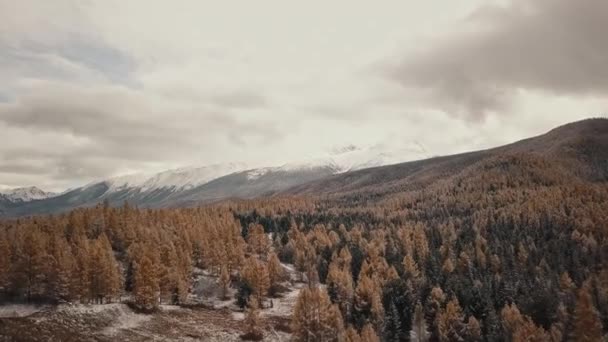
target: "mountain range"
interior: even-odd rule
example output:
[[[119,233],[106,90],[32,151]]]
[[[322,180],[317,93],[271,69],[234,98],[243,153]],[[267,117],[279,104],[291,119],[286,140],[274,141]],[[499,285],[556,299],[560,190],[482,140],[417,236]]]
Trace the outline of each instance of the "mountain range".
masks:
[[[246,199],[280,194],[293,195],[330,195],[355,198],[371,198],[375,195],[415,189],[422,189],[432,183],[463,172],[471,174],[488,167],[507,169],[509,163],[520,164],[519,156],[525,155],[548,162],[554,170],[589,180],[608,180],[608,119],[589,119],[558,127],[545,134],[496,148],[453,155],[403,162],[406,155],[412,156],[412,148],[391,150],[384,147],[359,148],[351,145],[334,150],[326,156],[280,166],[255,168],[243,163],[230,163],[170,170],[151,175],[136,174],[112,178],[88,184],[59,194],[47,193],[35,187],[0,192],[0,216],[18,216],[64,212],[79,206],[92,206],[106,200],[111,205],[120,205],[126,201],[136,206],[153,208],[164,207],[190,206],[235,198]],[[424,148],[414,149],[414,155],[422,158],[427,157]]]
[[[369,167],[391,164],[401,162],[404,154],[424,156],[424,149],[418,145],[396,149],[390,149],[385,146],[358,147],[353,145],[334,149],[322,157],[306,159],[300,162],[268,167],[253,167],[246,163],[231,163],[173,169],[154,174],[131,174],[93,182],[58,194],[44,192],[32,186],[30,196],[16,196],[24,190],[16,189],[7,191],[6,197],[0,197],[0,216],[18,216],[64,212],[79,206],[92,206],[105,201],[112,205],[120,205],[126,201],[133,205],[152,208],[165,207],[186,206],[219,201],[231,198],[250,198],[275,194],[293,187],[330,176]]]

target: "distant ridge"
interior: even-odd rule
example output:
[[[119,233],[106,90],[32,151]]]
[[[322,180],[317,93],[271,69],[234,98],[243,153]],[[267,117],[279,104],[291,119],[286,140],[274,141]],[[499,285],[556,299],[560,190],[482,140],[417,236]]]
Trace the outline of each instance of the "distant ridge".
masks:
[[[397,191],[404,189],[419,188],[438,180],[456,174],[475,164],[503,156],[518,155],[534,155],[545,159],[560,168],[564,168],[574,176],[591,181],[608,181],[608,118],[593,118],[567,124],[555,128],[544,134],[495,148],[447,156],[437,157],[394,165],[371,168],[333,176],[286,190],[284,194],[295,195],[331,194],[382,193]]]

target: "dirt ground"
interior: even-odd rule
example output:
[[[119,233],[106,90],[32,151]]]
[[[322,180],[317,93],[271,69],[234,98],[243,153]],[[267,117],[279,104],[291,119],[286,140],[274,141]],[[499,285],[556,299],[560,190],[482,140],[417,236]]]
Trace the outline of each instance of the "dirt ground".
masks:
[[[234,299],[225,301],[215,300],[203,301],[205,305],[200,307],[182,307],[162,304],[157,312],[150,314],[135,313],[128,305],[119,303],[95,305],[70,305],[66,304],[57,306],[9,305],[0,305],[0,342],[17,341],[109,341],[217,341],[226,342],[242,340],[244,314],[235,304]],[[290,317],[300,290],[306,285],[294,281],[295,277],[293,266],[283,264],[290,279],[284,283],[285,292],[278,298],[267,299],[261,312],[264,341],[288,341],[290,337],[289,331]],[[212,284],[218,280],[201,273],[197,282],[201,284]],[[236,291],[231,288],[231,295]]]
[[[0,318],[0,341],[169,341],[239,341],[242,333],[242,322],[231,308],[216,309],[194,308],[184,308],[163,306],[160,311],[152,314],[143,314],[135,313],[126,304],[107,304],[103,305],[87,306],[83,305],[46,308],[25,317],[8,317]],[[289,341],[289,334],[284,331],[289,322],[289,318],[267,314],[263,318],[265,341]]]

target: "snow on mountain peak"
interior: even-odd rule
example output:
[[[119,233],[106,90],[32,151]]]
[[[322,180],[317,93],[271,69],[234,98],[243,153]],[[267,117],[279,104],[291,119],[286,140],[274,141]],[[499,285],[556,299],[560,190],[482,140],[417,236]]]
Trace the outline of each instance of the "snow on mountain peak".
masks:
[[[135,173],[131,174],[114,177],[106,180],[103,182],[109,187],[108,192],[112,192],[132,188],[139,187],[151,176],[143,173]],[[99,182],[94,182],[89,185],[97,184]]]
[[[57,194],[50,192],[45,192],[37,187],[33,186],[31,187],[25,187],[9,189],[0,189],[0,194],[1,194],[10,201],[15,202],[28,202],[34,200],[39,200],[53,197]]]
[[[280,166],[255,169],[249,170],[246,177],[250,180],[254,180],[270,172],[284,171],[286,172],[303,171],[324,168],[330,168],[336,174],[367,168],[399,163],[409,160],[421,159],[427,157],[426,152],[422,146],[415,141],[413,144],[397,147],[390,145],[386,145],[358,146],[351,144],[330,149],[324,156],[313,158],[304,158],[297,162],[288,163]]]
[[[400,146],[381,144],[363,147],[357,147],[352,144],[340,149],[340,153],[334,153],[338,150],[331,150],[329,154],[335,165],[343,172],[352,171],[367,168],[393,164],[399,163],[410,160],[424,159],[428,157],[425,148],[415,141],[414,143]]]
[[[216,164],[199,167],[187,167],[169,170],[154,174],[135,173],[111,178],[103,181],[108,187],[107,193],[125,190],[136,189],[143,192],[152,191],[160,189],[187,190],[206,183],[212,180],[235,172],[242,171],[247,169],[247,165],[243,163],[228,163],[224,164]],[[88,185],[91,186],[100,182],[93,182]]]
[[[398,163],[408,160],[421,159],[426,154],[423,147],[416,143],[403,147],[396,147],[392,145],[376,145],[365,147],[358,146],[351,144],[331,149],[324,155],[314,158],[302,158],[298,161],[270,167],[254,167],[250,164],[242,163],[233,163],[215,164],[204,166],[197,166],[173,169],[153,174],[133,174],[111,178],[102,182],[108,187],[107,193],[122,191],[131,191],[148,192],[158,190],[183,191],[197,187],[218,178],[239,172],[245,172],[248,180],[253,181],[272,172],[287,172],[312,171],[324,169],[336,174],[372,167]],[[101,182],[92,182],[87,186],[93,186]]]
[[[214,179],[236,172],[245,170],[249,167],[243,163],[227,163],[225,164],[216,164],[200,167],[193,167],[183,168],[165,171],[157,174],[145,181],[141,186],[143,191],[148,191],[153,189],[166,188],[174,188],[177,190],[187,190],[206,183]]]

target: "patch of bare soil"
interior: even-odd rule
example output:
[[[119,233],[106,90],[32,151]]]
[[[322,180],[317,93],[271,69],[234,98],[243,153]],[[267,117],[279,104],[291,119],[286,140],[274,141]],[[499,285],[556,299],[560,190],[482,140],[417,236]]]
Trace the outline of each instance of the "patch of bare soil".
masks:
[[[26,317],[0,318],[0,341],[128,341],[241,341],[242,329],[242,322],[233,319],[230,309],[219,310],[199,308],[188,309],[175,307],[150,314],[141,314],[133,312],[129,307],[123,304],[108,304],[108,305],[60,307],[45,311],[38,312]],[[265,341],[287,341],[289,337],[285,332],[275,330],[277,318],[264,321]]]

